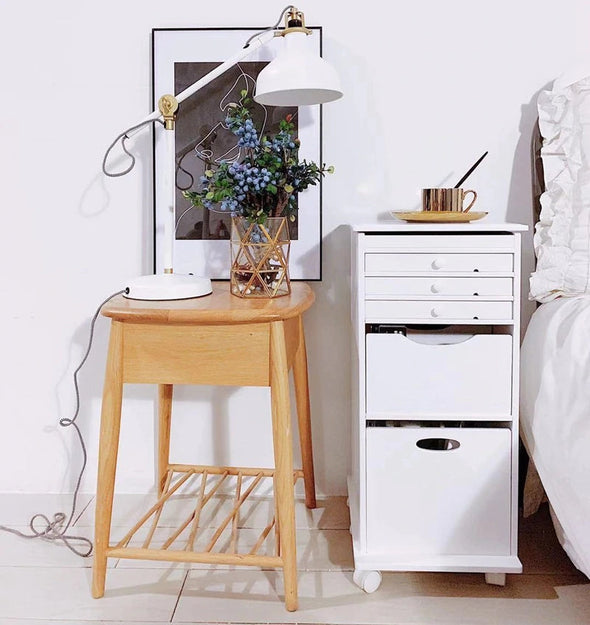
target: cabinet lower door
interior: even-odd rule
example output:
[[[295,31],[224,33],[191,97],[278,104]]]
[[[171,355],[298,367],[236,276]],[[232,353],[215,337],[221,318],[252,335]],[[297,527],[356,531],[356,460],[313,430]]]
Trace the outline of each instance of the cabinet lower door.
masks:
[[[367,479],[367,551],[374,554],[425,555],[510,555],[511,447],[511,431],[506,428],[440,428],[407,426],[403,427],[372,427],[367,429],[366,447]]]

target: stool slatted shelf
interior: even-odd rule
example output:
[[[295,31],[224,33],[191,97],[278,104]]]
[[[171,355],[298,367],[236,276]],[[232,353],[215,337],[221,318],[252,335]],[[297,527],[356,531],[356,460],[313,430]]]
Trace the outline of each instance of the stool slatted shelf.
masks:
[[[188,465],[172,465],[167,473],[163,492],[156,502],[116,544],[106,550],[107,556],[128,559],[160,560],[212,564],[235,564],[261,567],[281,567],[282,563],[279,552],[280,540],[276,513],[259,534],[253,546],[245,553],[238,553],[236,548],[238,540],[240,510],[248,498],[264,480],[273,480],[275,470],[269,469]],[[211,537],[207,537],[204,550],[195,551],[195,542],[200,532],[211,531],[211,527],[199,525],[203,510],[208,503],[216,501],[215,495],[234,478],[232,507],[215,529]],[[166,505],[176,495],[182,495],[184,491],[190,492],[195,483],[194,507],[177,527],[159,527],[158,523]],[[274,528],[274,556],[260,553],[262,547]],[[230,546],[227,551],[213,550],[223,533],[229,533]],[[157,529],[171,532],[159,547],[152,544]],[[150,526],[140,548],[131,545],[135,536]],[[293,474],[293,483],[303,477],[303,471],[297,469]]]

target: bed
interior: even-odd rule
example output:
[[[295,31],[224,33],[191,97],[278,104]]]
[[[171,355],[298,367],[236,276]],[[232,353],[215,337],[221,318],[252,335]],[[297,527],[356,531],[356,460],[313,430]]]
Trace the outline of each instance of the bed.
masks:
[[[523,341],[521,355],[521,436],[530,460],[525,487],[523,505],[525,516],[535,512],[546,493],[558,539],[576,567],[590,577],[590,72],[579,68],[557,79],[551,88],[540,93],[538,101],[539,125],[533,142],[534,202],[536,207],[534,244],[537,263],[530,280],[530,297],[539,303],[531,318]]]

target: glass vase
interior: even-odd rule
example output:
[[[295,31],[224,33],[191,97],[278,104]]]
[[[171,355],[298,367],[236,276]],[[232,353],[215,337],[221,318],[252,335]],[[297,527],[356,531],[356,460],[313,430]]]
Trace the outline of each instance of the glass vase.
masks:
[[[251,223],[245,217],[233,217],[231,232],[231,270],[230,275],[231,293],[239,297],[272,298],[287,295],[291,293],[288,267],[290,242],[287,217],[268,217],[264,224]]]

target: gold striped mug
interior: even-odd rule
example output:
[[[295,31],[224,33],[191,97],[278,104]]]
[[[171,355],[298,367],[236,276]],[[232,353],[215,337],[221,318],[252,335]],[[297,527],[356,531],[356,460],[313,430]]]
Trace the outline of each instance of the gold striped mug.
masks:
[[[470,210],[474,203],[477,197],[477,193],[473,190],[465,190],[461,188],[424,188],[422,191],[422,205],[423,211],[441,211],[466,212]],[[468,194],[474,195],[471,201],[465,208],[465,199]]]

